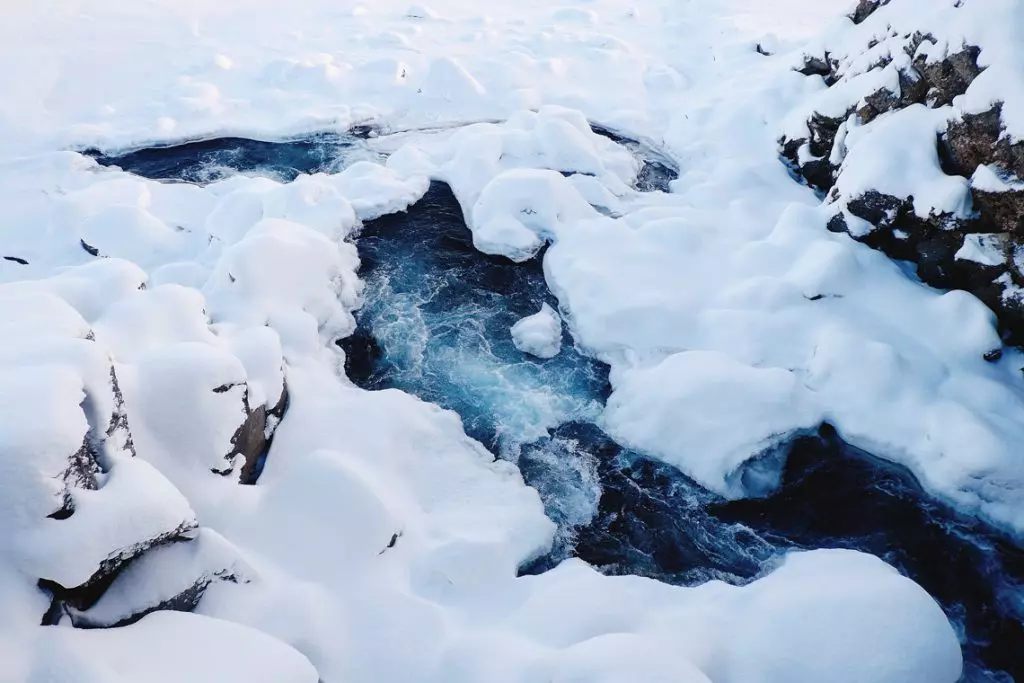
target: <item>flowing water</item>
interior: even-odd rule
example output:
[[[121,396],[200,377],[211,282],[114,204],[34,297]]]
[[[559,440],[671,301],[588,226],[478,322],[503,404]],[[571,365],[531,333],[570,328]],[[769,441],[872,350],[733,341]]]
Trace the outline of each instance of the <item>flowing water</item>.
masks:
[[[1024,550],[927,498],[907,472],[843,443],[827,424],[816,437],[793,443],[779,491],[764,499],[728,502],[705,490],[673,468],[618,446],[594,424],[610,392],[607,367],[579,352],[565,329],[561,354],[545,361],[516,350],[508,329],[520,318],[557,303],[545,284],[540,256],[520,265],[475,251],[459,205],[447,185],[434,183],[425,197],[408,211],[368,222],[357,239],[367,294],[355,334],[338,342],[346,352],[346,373],[365,389],[398,388],[460,413],[467,433],[501,456],[518,464],[527,483],[537,489],[559,531],[552,553],[521,569],[525,573],[542,572],[568,556],[578,556],[606,573],[642,575],[686,586],[716,578],[742,584],[769,570],[789,548],[849,547],[878,555],[925,587],[941,604],[961,633],[967,667],[964,681],[1005,683],[1024,678]],[[134,152],[97,161],[152,178],[205,182],[238,172],[291,180],[297,173],[338,170],[351,158],[368,156],[358,137],[322,137],[286,143],[264,143],[231,138]],[[671,165],[643,145],[600,131],[648,158],[637,189],[665,190],[673,176]]]

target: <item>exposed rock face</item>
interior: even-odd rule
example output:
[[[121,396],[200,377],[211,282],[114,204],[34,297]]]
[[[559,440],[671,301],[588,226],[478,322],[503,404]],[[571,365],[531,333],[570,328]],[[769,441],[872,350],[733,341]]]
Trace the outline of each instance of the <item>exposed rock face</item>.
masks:
[[[197,607],[208,587],[216,581],[247,582],[254,571],[240,559],[234,547],[220,535],[208,529],[198,529],[149,549],[121,570],[107,584],[105,591],[86,608],[67,602],[63,611],[69,618],[72,625],[82,628],[103,628],[123,626],[134,623],[150,613],[161,610],[192,611]]]
[[[959,46],[921,30],[899,32],[888,19],[901,0],[861,0],[850,18],[855,24],[865,23],[862,42],[805,58],[801,74],[821,76],[829,86],[841,83],[852,96],[844,111],[838,111],[833,100],[825,111],[809,111],[804,132],[780,138],[780,154],[796,176],[825,196],[825,201],[838,209],[827,227],[834,232],[849,232],[853,237],[896,258],[917,263],[919,277],[937,287],[967,289],[997,312],[1004,328],[1016,342],[1024,341],[1021,288],[1024,274],[1013,259],[1024,241],[1024,148],[1024,142],[1013,142],[1003,126],[1001,103],[983,112],[958,111],[953,100],[967,92],[984,69],[978,62],[982,47],[966,44]],[[970,206],[963,212],[935,211],[923,218],[914,209],[914,196],[898,196],[883,190],[885,179],[879,176],[877,188],[846,195],[836,185],[847,168],[847,133],[856,128],[859,140],[870,138],[883,116],[895,116],[915,105],[947,111],[948,126],[939,130],[938,155],[945,174],[969,179]],[[883,154],[900,155],[902,151],[882,145]],[[882,87],[863,85],[887,80],[891,83]],[[962,11],[959,3],[952,12]]]
[[[45,617],[43,623],[55,623],[54,616],[58,618],[67,608],[84,610],[93,606],[103,595],[120,573],[134,561],[148,551],[169,543],[189,541],[188,533],[195,530],[197,524],[193,521],[183,523],[176,529],[131,546],[120,548],[100,563],[94,574],[85,583],[72,587],[66,587],[55,581],[45,578],[39,579],[39,586],[53,596],[54,603]]]
[[[243,461],[239,474],[239,482],[243,484],[255,484],[259,474],[258,463],[269,448],[275,431],[286,410],[288,398],[287,386],[285,386],[278,401],[274,406],[260,405],[253,409],[249,406],[248,391],[243,398],[246,418],[232,437],[233,450],[224,459],[234,463],[239,456]]]
[[[856,24],[860,24],[881,6],[888,4],[889,0],[860,0],[854,12],[850,17]]]

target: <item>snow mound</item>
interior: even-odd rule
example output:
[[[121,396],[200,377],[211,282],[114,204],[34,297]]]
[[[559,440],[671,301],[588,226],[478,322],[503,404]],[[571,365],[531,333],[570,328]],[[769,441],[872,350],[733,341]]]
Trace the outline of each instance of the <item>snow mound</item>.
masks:
[[[185,680],[201,683],[316,683],[319,675],[307,659],[293,649],[255,630],[208,617],[174,612],[157,612],[146,617],[136,624],[116,629],[83,631],[64,628],[44,629],[35,643],[35,664],[27,679],[30,683],[42,683],[59,680],[69,683],[117,683],[140,680],[162,683],[178,683]]]
[[[561,346],[562,323],[558,313],[546,303],[538,313],[521,319],[510,329],[515,347],[523,352],[545,359],[554,357],[559,353]]]
[[[800,433],[815,429],[823,417],[811,394],[793,373],[779,368],[760,369],[744,365],[721,353],[695,351],[675,354],[653,366],[626,371],[617,381],[604,413],[604,428],[619,442],[669,462],[707,488],[730,498],[769,494],[778,483],[779,464],[774,453]],[[764,474],[758,472],[758,458],[768,459]]]

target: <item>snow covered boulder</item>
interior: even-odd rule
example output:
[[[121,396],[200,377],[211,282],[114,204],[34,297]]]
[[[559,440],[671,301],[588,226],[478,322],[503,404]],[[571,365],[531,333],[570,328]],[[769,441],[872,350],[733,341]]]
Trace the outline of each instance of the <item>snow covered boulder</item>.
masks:
[[[28,683],[127,683],[131,681],[160,683],[317,683],[319,676],[307,658],[288,645],[256,630],[214,618],[176,612],[157,612],[132,625],[121,628],[84,630],[64,628],[48,628],[40,632],[32,652],[33,664]]]
[[[525,261],[535,255],[546,240],[557,239],[558,232],[567,224],[599,215],[562,174],[552,170],[518,169],[505,172],[498,176],[483,189],[473,208],[469,225],[473,233],[474,246],[484,253],[505,256],[516,262]]]
[[[816,428],[823,418],[811,395],[792,372],[778,368],[753,368],[717,352],[694,351],[674,354],[653,367],[625,371],[615,383],[603,417],[605,430],[621,443],[672,464],[710,490],[730,498],[765,495],[778,486],[788,444],[796,435]]]
[[[521,351],[545,359],[552,358],[558,354],[561,348],[561,319],[557,312],[545,303],[539,312],[518,321],[511,329],[511,333],[515,347]]]
[[[952,683],[959,680],[963,662],[957,638],[938,604],[922,589],[874,556],[846,550],[820,550],[788,555],[779,569],[741,589],[729,636],[731,655],[723,660],[724,677],[712,676],[712,680],[734,683],[815,683],[828,680],[832,683]]]
[[[135,422],[139,452],[170,472],[197,469],[248,481],[284,409],[285,399],[283,385],[278,384],[277,395],[256,397],[250,389],[246,368],[238,357],[222,348],[193,342],[160,346],[140,357],[128,394],[128,403]]]
[[[135,443],[141,455],[170,475],[195,467],[249,483],[285,408],[284,361],[279,334],[264,325],[248,327],[225,324],[210,326],[204,297],[196,290],[178,285],[164,285],[132,293],[110,307],[96,323],[97,339],[109,346],[120,365],[127,405],[134,424]],[[181,425],[190,425],[183,435]]]
[[[169,610],[190,612],[198,605],[209,585],[215,581],[248,582],[255,571],[240,558],[238,551],[233,545],[213,530],[201,528],[188,539],[155,547],[131,563],[117,575],[98,601],[87,610],[67,608],[71,623],[76,627],[97,628],[117,627],[133,623],[154,611]]]
[[[149,464],[137,459],[117,373],[106,348],[77,311],[59,297],[45,291],[52,283],[44,281],[21,286],[11,285],[0,288],[0,317],[13,328],[0,343],[0,400],[6,408],[0,417],[0,470],[6,495],[0,496],[0,517],[4,519],[0,558],[9,552],[24,576],[36,578],[55,597],[55,606],[66,604],[86,607],[94,602],[121,568],[150,548],[180,536],[196,526],[195,515],[181,494]]]

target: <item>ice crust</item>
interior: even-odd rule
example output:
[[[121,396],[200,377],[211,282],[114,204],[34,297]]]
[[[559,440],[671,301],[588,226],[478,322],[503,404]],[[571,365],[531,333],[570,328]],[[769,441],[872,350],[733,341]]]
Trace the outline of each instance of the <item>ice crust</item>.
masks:
[[[850,443],[911,469],[929,493],[1018,537],[1024,532],[1023,398],[1017,350],[990,364],[982,356],[1001,345],[991,313],[971,295],[926,289],[881,255],[824,228],[831,211],[790,179],[777,158],[776,141],[809,106],[827,106],[825,90],[789,68],[813,41],[859,40],[841,2],[770,4],[733,0],[627,8],[609,0],[555,7],[541,1],[490,6],[447,0],[429,7],[311,1],[288,13],[272,3],[138,6],[105,1],[57,14],[32,4],[4,6],[0,117],[1,254],[27,262],[0,261],[0,605],[0,681],[216,680],[221,681],[691,681],[695,683],[955,683],[962,667],[958,641],[942,611],[923,590],[874,557],[836,549],[791,554],[776,570],[746,586],[674,587],[635,577],[607,577],[572,559],[540,576],[516,578],[518,567],[548,549],[555,529],[516,469],[466,437],[458,416],[397,391],[363,392],[347,382],[335,340],[351,333],[363,295],[355,237],[361,222],[404,209],[422,196],[433,178],[451,185],[480,252],[522,261],[544,251],[544,273],[576,345],[611,365],[613,391],[601,423],[622,442],[676,466],[708,489],[730,497],[764,494],[777,476],[785,439],[828,421]],[[367,142],[391,156],[285,182],[242,175],[204,185],[156,182],[102,166],[66,148],[115,150],[229,133],[274,138],[315,130],[341,130],[370,119],[405,134]],[[148,551],[92,609],[94,618],[110,622],[171,598],[197,580],[232,567],[240,580],[211,582],[196,614],[157,612],[130,626],[98,631],[38,625],[49,604],[39,578],[73,589],[123,550],[198,524],[197,540]],[[937,37],[948,48],[962,39],[985,43],[985,70],[957,110],[982,111],[999,95],[1009,136],[1024,132],[1019,92],[999,92],[999,83],[1019,83],[1020,1],[972,0],[964,22]],[[936,158],[910,154],[888,169],[849,131],[850,159],[914,196],[917,213],[964,212],[967,184],[942,175]],[[246,407],[273,406],[288,386],[288,405],[257,487],[218,475]],[[639,165],[629,150],[592,131],[587,119],[655,142],[682,170],[670,193],[636,191]],[[116,429],[100,439],[95,486],[71,486],[72,516],[47,519],[63,505],[67,460],[124,412],[135,455]],[[558,348],[562,323],[551,309],[512,333],[524,350],[541,357]],[[935,136],[935,113],[911,108],[893,116],[886,137],[896,145]],[[902,26],[932,12],[925,0],[892,0],[888,16]],[[849,193],[864,185],[853,169],[841,180]],[[961,258],[990,258],[982,240]],[[938,32],[947,11],[928,20]]]

